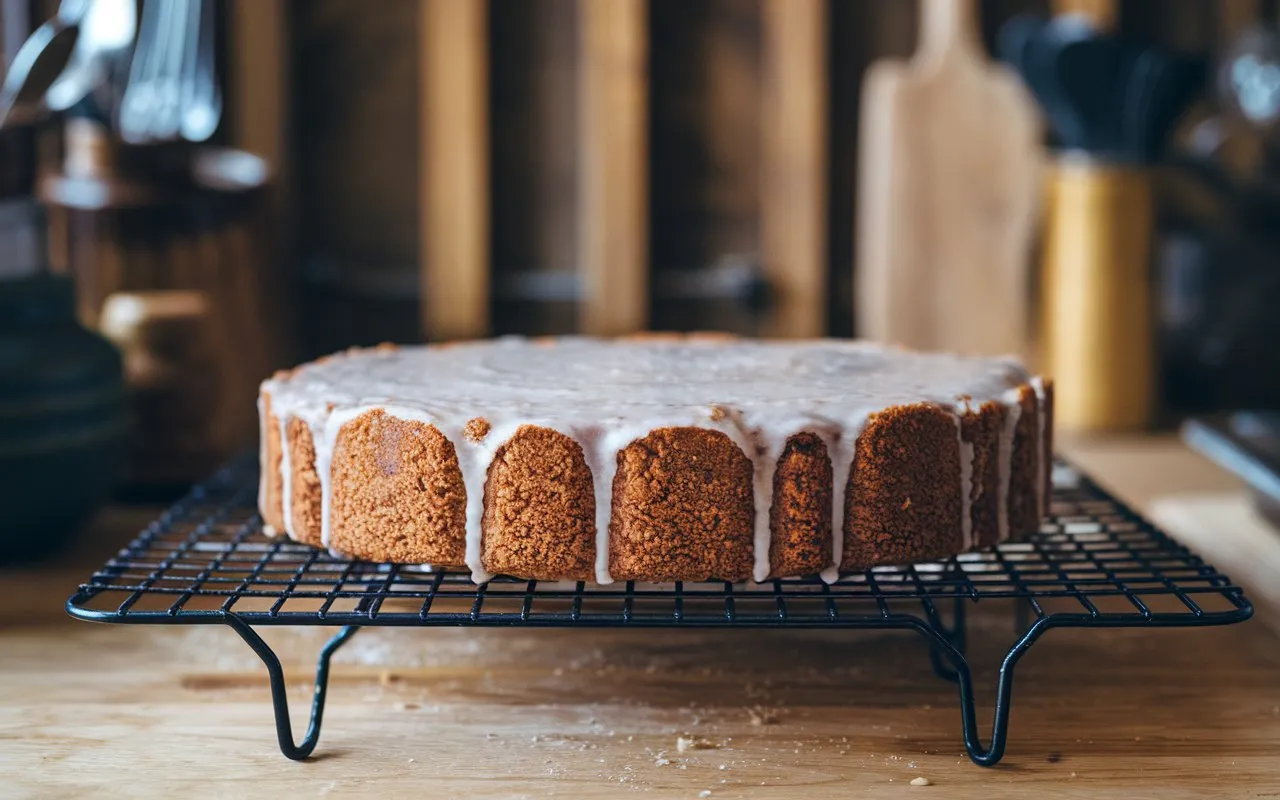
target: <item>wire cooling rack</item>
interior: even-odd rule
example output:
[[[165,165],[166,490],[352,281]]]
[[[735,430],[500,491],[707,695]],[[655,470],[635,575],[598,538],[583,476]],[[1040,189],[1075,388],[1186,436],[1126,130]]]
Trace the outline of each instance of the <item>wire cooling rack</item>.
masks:
[[[363,626],[659,627],[902,629],[915,631],[928,639],[934,671],[958,684],[965,746],[973,762],[986,766],[1000,761],[1006,744],[1014,667],[1043,632],[1055,627],[1190,627],[1245,621],[1253,611],[1240,588],[1066,464],[1055,465],[1050,514],[1032,539],[946,561],[846,575],[831,586],[816,578],[749,583],[622,583],[605,587],[499,578],[476,587],[465,573],[436,572],[344,560],[283,538],[264,538],[256,509],[257,460],[246,455],[196,487],[81,585],[65,606],[72,617],[99,622],[146,624],[225,624],[235,629],[264,662],[269,673],[279,746],[287,758],[305,759],[319,740],[331,655]],[[971,672],[965,653],[965,613],[971,603],[1014,600],[1019,635],[999,669],[991,740],[984,747],[978,731]],[[294,744],[280,660],[253,628],[268,625],[316,625],[341,627],[320,652],[308,729],[301,742]]]

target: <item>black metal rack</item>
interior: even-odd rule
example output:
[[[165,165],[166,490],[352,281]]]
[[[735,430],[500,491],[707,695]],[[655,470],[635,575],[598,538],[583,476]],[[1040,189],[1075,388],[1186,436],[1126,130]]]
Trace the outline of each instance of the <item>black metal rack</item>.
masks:
[[[1067,465],[1056,465],[1050,515],[1033,539],[938,563],[854,573],[829,586],[816,578],[749,583],[621,584],[603,587],[499,578],[476,587],[467,575],[342,560],[284,538],[264,539],[255,506],[257,487],[257,461],[247,457],[229,465],[169,509],[84,584],[65,606],[72,617],[99,622],[147,624],[224,624],[233,628],[261,658],[269,671],[279,746],[289,759],[308,758],[319,739],[331,655],[363,626],[452,626],[663,627],[901,629],[915,631],[928,640],[935,672],[958,684],[965,746],[973,762],[984,766],[998,763],[1005,751],[1014,667],[1043,632],[1056,627],[1186,627],[1229,624],[1246,620],[1253,611],[1240,588]],[[1019,635],[999,668],[991,742],[984,747],[978,731],[971,671],[965,653],[965,613],[970,604],[1001,599],[1016,601]],[[254,629],[261,625],[342,626],[320,653],[308,730],[300,743],[294,744],[280,660]]]

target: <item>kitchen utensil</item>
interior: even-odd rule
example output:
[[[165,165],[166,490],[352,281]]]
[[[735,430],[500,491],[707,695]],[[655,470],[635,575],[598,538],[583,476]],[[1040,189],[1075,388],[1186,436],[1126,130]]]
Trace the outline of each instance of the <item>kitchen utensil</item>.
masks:
[[[191,48],[192,56],[191,76],[184,84],[181,132],[184,139],[193,142],[205,142],[216,130],[220,121],[222,109],[222,99],[216,76],[215,43],[216,18],[213,0],[191,0],[198,5],[198,12],[192,15],[195,43]]]
[[[180,137],[193,142],[206,141],[218,127],[222,111],[221,94],[217,83],[214,39],[216,28],[215,8],[212,0],[146,0],[139,40],[124,96],[118,126],[123,140],[136,144],[169,141]]]
[[[1062,52],[1078,43],[1093,40],[1098,34],[1086,17],[1073,15],[1052,18],[1035,34],[1027,45],[1024,61],[1028,84],[1034,91],[1063,149],[1084,149],[1089,141],[1088,124],[1084,113],[1072,103],[1073,95],[1068,95],[1059,64]],[[1094,85],[1093,92],[1102,91],[1101,87]]]
[[[138,40],[121,106],[118,124],[120,135],[127,143],[146,144],[175,137],[181,125],[181,72],[183,53],[186,47],[185,34],[186,4],[180,0],[147,0],[143,4]]]
[[[999,57],[1025,78],[1029,76],[1028,62],[1030,49],[1047,23],[1047,19],[1035,14],[1022,14],[1009,19],[1000,29],[997,35],[996,49]]]
[[[117,64],[133,44],[137,23],[135,0],[90,0],[89,8],[80,26],[80,34],[70,59],[66,67],[45,93],[44,104],[51,111],[66,111],[82,100],[110,77]]]
[[[863,88],[857,235],[858,257],[855,300],[861,336],[919,347],[994,354],[1026,350],[1028,256],[1042,187],[1040,125],[1031,98],[1013,73],[985,58],[974,30],[975,4],[970,0],[926,0],[922,4],[920,47],[908,63],[879,62],[870,69]]]
[[[154,141],[168,141],[178,137],[181,131],[183,74],[189,47],[188,26],[190,4],[184,0],[154,0],[162,4],[162,11],[167,11],[167,28],[162,22],[162,30],[166,30],[160,71],[156,84],[157,99],[155,112],[151,119],[148,131],[149,138]]]
[[[1117,134],[1116,94],[1112,89],[1121,73],[1126,53],[1121,40],[1097,34],[1091,29],[1079,31],[1080,35],[1062,38],[1052,62],[1053,81],[1065,105],[1071,108],[1080,126],[1079,140],[1067,144],[1100,156],[1113,156],[1122,146]]]
[[[1202,58],[1174,55],[1153,59],[1145,78],[1141,126],[1141,141],[1135,143],[1143,163],[1152,163],[1163,156],[1169,135],[1178,119],[1185,111],[1191,100],[1203,85],[1207,71],[1205,62]]]
[[[88,9],[91,0],[62,0],[55,16],[38,27],[28,38],[13,58],[0,91],[0,129],[33,122],[40,116],[43,99],[48,89],[63,71],[70,59],[80,33],[80,24]]]
[[[1164,69],[1165,57],[1163,53],[1151,48],[1144,48],[1135,56],[1128,75],[1122,82],[1125,88],[1121,110],[1121,133],[1124,144],[1124,151],[1134,160],[1140,162],[1145,161],[1147,132],[1151,100],[1150,88],[1159,72]]]
[[[1079,150],[1106,161],[1146,163],[1161,157],[1169,132],[1203,81],[1204,61],[1196,57],[1168,55],[1151,46],[1101,31],[1090,17],[1069,13],[1041,23],[1034,17],[1014,17],[1002,29],[999,40],[1001,57],[1018,70],[1042,108],[1062,150]]]
[[[137,39],[116,123],[117,130],[124,141],[132,143],[141,143],[147,140],[155,94],[154,87],[154,73],[161,55],[158,51],[165,40],[160,26],[161,0],[145,0],[142,4]]]

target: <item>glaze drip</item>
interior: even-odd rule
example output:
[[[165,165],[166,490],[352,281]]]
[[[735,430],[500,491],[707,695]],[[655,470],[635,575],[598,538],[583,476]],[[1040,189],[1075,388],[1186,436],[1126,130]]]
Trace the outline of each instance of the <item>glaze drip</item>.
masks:
[[[967,401],[962,400],[957,406],[955,418],[960,469],[961,517],[962,550],[969,550],[974,546],[972,524],[973,466],[975,454],[973,442],[966,442],[963,437],[963,419],[965,414],[969,412]]]
[[[998,531],[998,541],[1003,542],[1008,540],[1010,535],[1009,516],[1009,495],[1012,472],[1012,455],[1016,430],[1022,411],[1018,389],[1008,390],[1002,399],[1005,409],[1004,422],[999,440],[997,453],[998,467],[997,521]]]
[[[281,490],[282,512],[283,531],[296,540],[299,534],[294,530],[292,508],[292,480],[291,455],[287,437],[288,416],[282,414],[277,417],[281,447],[281,468],[282,486]]]

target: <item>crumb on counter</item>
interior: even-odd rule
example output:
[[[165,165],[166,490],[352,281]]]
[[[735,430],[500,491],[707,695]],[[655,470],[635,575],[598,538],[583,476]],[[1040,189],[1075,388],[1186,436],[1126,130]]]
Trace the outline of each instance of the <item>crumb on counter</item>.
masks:
[[[715,749],[719,746],[706,739],[695,737],[681,736],[677,738],[677,751],[681,753],[697,749]]]

